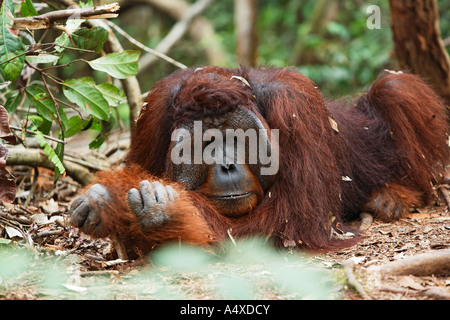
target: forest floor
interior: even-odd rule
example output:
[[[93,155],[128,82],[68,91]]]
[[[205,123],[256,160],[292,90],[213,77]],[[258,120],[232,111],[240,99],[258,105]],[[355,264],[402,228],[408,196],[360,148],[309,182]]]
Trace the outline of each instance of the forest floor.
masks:
[[[325,259],[341,264],[350,259],[355,261],[353,272],[356,279],[360,283],[368,298],[379,300],[408,299],[443,299],[450,300],[450,264],[446,265],[438,274],[420,272],[428,265],[436,262],[440,253],[444,253],[448,264],[450,251],[450,215],[446,206],[433,206],[422,209],[420,213],[412,213],[406,218],[399,221],[387,223],[374,220],[364,234],[363,240],[355,246],[335,252],[324,255]],[[410,275],[408,271],[382,275],[378,268],[404,260],[408,262],[411,257],[426,257],[424,255],[437,256],[429,261],[422,260]],[[363,299],[361,293],[351,288],[345,291],[345,299]]]
[[[57,197],[43,198],[52,183],[51,172],[40,171],[39,181],[32,191],[40,194],[40,200],[26,206],[22,203],[27,199],[33,170],[24,168],[14,168],[15,176],[26,176],[17,190],[21,205],[0,204],[0,299],[224,299],[313,299],[317,298],[355,300],[373,299],[378,300],[450,300],[450,265],[438,268],[438,272],[399,272],[383,273],[383,267],[392,262],[405,261],[412,257],[420,257],[424,254],[444,254],[447,262],[450,252],[450,212],[443,202],[423,209],[397,222],[385,223],[375,220],[368,226],[361,241],[352,247],[329,253],[314,255],[298,255],[292,252],[283,253],[282,260],[291,267],[299,267],[299,273],[291,268],[286,273],[278,258],[272,258],[272,252],[260,247],[242,247],[237,260],[209,258],[195,250],[182,257],[182,263],[193,267],[188,270],[171,270],[148,259],[125,261],[116,258],[114,249],[109,239],[93,239],[84,235],[68,224],[68,209],[80,186],[67,177],[60,181]],[[322,269],[331,280],[332,285],[325,285],[312,295],[308,295],[308,281],[295,281],[306,275],[304,266]],[[279,285],[277,275],[278,270],[283,270],[283,275],[289,277],[287,286],[296,283],[297,287],[286,288],[286,283]],[[255,263],[243,260],[243,256],[257,257]],[[23,255],[23,251],[31,252],[31,256]],[[426,263],[418,269],[426,270]],[[261,255],[256,254],[256,250],[261,250]],[[230,283],[235,285],[231,290]]]

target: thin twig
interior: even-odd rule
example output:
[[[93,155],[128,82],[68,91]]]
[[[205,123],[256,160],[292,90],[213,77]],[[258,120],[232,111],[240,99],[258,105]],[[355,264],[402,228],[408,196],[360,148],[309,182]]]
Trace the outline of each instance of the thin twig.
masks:
[[[57,118],[58,125],[62,128],[62,122],[61,117],[59,111],[59,104],[56,100],[48,85],[46,80],[45,79],[45,75],[46,73],[41,70],[40,73],[41,78],[43,81],[45,87],[51,98],[52,99],[55,106]],[[64,139],[64,130],[61,130],[61,134],[63,139]]]
[[[110,239],[117,254],[117,255],[120,260],[127,261],[128,259],[128,257],[126,249],[124,245],[116,234],[111,234],[110,237]]]
[[[102,171],[110,169],[110,167],[106,165],[102,165],[101,163],[91,163],[87,161],[73,157],[69,155],[65,155],[65,159],[71,161],[71,162],[79,164],[87,168],[89,168],[98,171]]]
[[[29,63],[26,60],[27,66],[37,71],[42,74],[42,73],[53,81],[60,85],[62,85],[63,81],[55,76],[54,76],[49,73],[47,73],[41,69],[34,65]]]
[[[229,60],[224,53],[223,46],[216,36],[214,28],[209,20],[204,16],[199,16],[194,19],[189,27],[188,33],[192,39],[204,49],[210,65],[223,65]],[[140,0],[144,3],[148,4],[153,8],[160,10],[177,21],[181,20],[183,16],[190,6],[192,1],[180,0]],[[151,54],[144,54],[140,60],[140,67],[142,63]],[[121,6],[132,6],[131,1],[121,2]],[[143,65],[143,68],[140,68],[140,72],[149,70],[150,66]]]
[[[55,97],[55,100],[62,104],[67,105],[65,106],[69,107],[76,112],[77,112],[81,119],[83,119],[82,113],[75,107],[74,106],[67,103]]]
[[[34,167],[34,173],[31,187],[29,191],[29,193],[23,206],[24,208],[28,207],[28,203],[29,204],[34,193],[37,185],[37,181],[39,177],[39,171],[37,167]]]
[[[71,61],[63,65],[57,65],[46,67],[39,70],[41,71],[45,71],[51,69],[53,69],[62,67],[66,67],[70,65],[75,62],[88,62],[84,59],[80,58]]]
[[[26,63],[29,67],[34,69],[39,72],[44,85],[52,100],[55,106],[57,118],[57,122],[60,127],[62,128],[62,122],[61,117],[59,111],[59,104],[53,95],[53,94],[50,89],[44,76],[48,76],[48,73],[44,72],[43,69],[41,69],[33,65],[26,61]],[[64,133],[62,129],[61,131],[62,135],[62,136],[64,140]]]
[[[35,50],[28,50],[30,51],[26,51],[11,58],[0,63],[0,66],[9,62],[22,56],[34,51]]]
[[[27,225],[31,225],[32,223],[32,221],[28,218],[23,216],[19,216],[17,217],[8,213],[4,213],[0,212],[0,218],[8,219],[9,220],[13,220],[18,222],[21,224]]]
[[[37,51],[37,50],[41,50],[41,48],[45,45],[36,45],[34,46],[33,46],[28,50],[11,58],[4,61],[0,63],[0,66],[7,63],[24,55],[28,55]],[[54,47],[54,45],[50,45],[50,46],[42,50],[42,51],[46,51]]]
[[[45,231],[38,233],[37,234],[32,236],[32,239],[35,240],[39,238],[45,237],[53,235],[58,235],[62,233],[64,231],[62,230],[49,230]]]
[[[143,50],[149,53],[170,63],[181,69],[185,69],[188,67],[187,66],[160,52],[156,50],[150,48],[144,45],[128,34],[122,29],[111,21],[106,21],[106,23],[124,37],[130,42]]]
[[[48,140],[49,140],[57,142],[57,143],[66,144],[66,142],[61,140],[47,135],[42,135]],[[19,127],[11,125],[9,125],[10,129],[16,130],[18,131],[22,131],[23,129]],[[31,130],[25,129],[25,132],[32,134],[36,133],[36,132]]]
[[[157,51],[164,54],[168,53],[171,48],[181,39],[188,29],[190,25],[196,17],[200,15],[207,7],[216,0],[198,0],[197,2],[190,6],[188,10],[184,13],[181,19],[173,26],[171,30],[161,42],[157,46],[155,49]],[[156,57],[147,55],[140,58],[139,70],[143,70],[156,61]]]

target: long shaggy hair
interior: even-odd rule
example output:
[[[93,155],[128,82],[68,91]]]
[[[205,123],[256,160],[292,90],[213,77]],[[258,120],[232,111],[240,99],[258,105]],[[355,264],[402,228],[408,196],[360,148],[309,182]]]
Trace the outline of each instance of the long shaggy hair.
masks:
[[[375,209],[378,199],[392,199],[406,204],[416,202],[424,203],[433,197],[432,182],[436,181],[442,173],[449,155],[446,139],[447,128],[445,109],[438,96],[416,76],[407,74],[387,74],[378,79],[366,93],[353,101],[326,102],[318,89],[310,79],[290,69],[250,68],[229,69],[212,67],[179,71],[163,79],[152,88],[139,117],[124,168],[100,175],[98,182],[110,186],[116,200],[104,217],[106,228],[117,232],[132,245],[146,251],[163,242],[181,240],[199,244],[214,243],[229,236],[238,237],[262,235],[272,239],[276,245],[319,250],[334,248],[347,244],[333,239],[333,230],[341,230],[344,221],[355,218],[368,202]],[[261,116],[268,128],[279,129],[279,171],[275,182],[270,186],[258,207],[241,218],[225,217],[213,209],[207,198],[194,191],[186,191],[179,182],[169,180],[166,175],[172,131],[185,122],[212,115],[225,115],[239,107],[244,107]],[[169,227],[157,228],[151,233],[143,233],[138,227],[137,219],[127,210],[126,195],[129,189],[138,185],[142,179],[160,179],[171,185],[182,194],[181,200],[168,211],[177,219]],[[392,219],[396,217],[389,215],[383,218]]]

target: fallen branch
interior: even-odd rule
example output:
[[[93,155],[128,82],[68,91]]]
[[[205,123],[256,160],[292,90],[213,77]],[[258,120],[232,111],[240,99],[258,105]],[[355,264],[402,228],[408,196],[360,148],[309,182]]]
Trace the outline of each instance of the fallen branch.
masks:
[[[440,250],[438,251],[425,253],[414,256],[407,257],[401,260],[388,263],[380,266],[379,269],[382,275],[413,275],[417,276],[442,275],[450,275],[450,250]]]
[[[29,30],[46,29],[52,28],[57,21],[64,21],[70,19],[89,19],[110,18],[114,18],[118,16],[117,11],[119,11],[120,7],[118,3],[114,3],[105,5],[88,8],[81,8],[60,10],[49,12],[38,16],[19,18],[15,18],[14,21],[13,28],[18,29],[25,29]]]
[[[406,289],[392,286],[385,285],[381,285],[379,290],[386,291],[395,293],[406,294],[404,295],[409,294],[411,293],[429,297],[434,298],[446,300],[450,300],[450,294],[436,288],[432,288],[424,290],[418,290],[420,291]]]
[[[49,160],[47,155],[40,149],[9,148],[9,153],[8,158],[6,162],[7,165],[23,165],[35,167],[42,167],[54,170],[55,167],[53,163]],[[67,159],[63,160],[63,164],[66,169],[67,174],[80,183],[85,185],[93,181],[93,175],[88,168],[73,162]]]
[[[76,158],[67,154],[65,154],[64,159],[65,159],[71,162],[76,163],[87,168],[97,171],[102,171],[110,169],[110,166],[102,164],[104,163],[101,163],[106,161],[98,161],[95,159],[91,159],[88,161],[81,159]]]
[[[3,218],[9,220],[13,220],[25,225],[31,225],[32,223],[32,221],[26,217],[22,216],[15,216],[8,213],[4,213],[0,212],[0,218]]]
[[[365,212],[360,213],[361,223],[359,227],[360,230],[366,230],[369,228],[373,221],[373,217],[372,214]]]
[[[355,265],[355,261],[353,259],[349,259],[343,262],[344,271],[347,277],[348,284],[357,291],[358,294],[365,300],[372,300],[372,299],[366,292],[363,287],[356,279],[353,272],[353,266]]]

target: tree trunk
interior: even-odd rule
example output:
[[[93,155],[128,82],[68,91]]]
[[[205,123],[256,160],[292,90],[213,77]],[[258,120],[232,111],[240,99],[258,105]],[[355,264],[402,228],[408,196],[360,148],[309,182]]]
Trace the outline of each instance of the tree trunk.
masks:
[[[440,94],[447,104],[447,111],[450,104],[450,60],[442,41],[439,26],[439,18],[436,0],[390,0],[392,28],[395,48],[395,52],[401,68],[404,68],[422,77]]]
[[[258,42],[257,27],[257,0],[235,0],[235,18],[237,49],[237,56],[239,64],[250,66],[255,66],[257,63]]]

